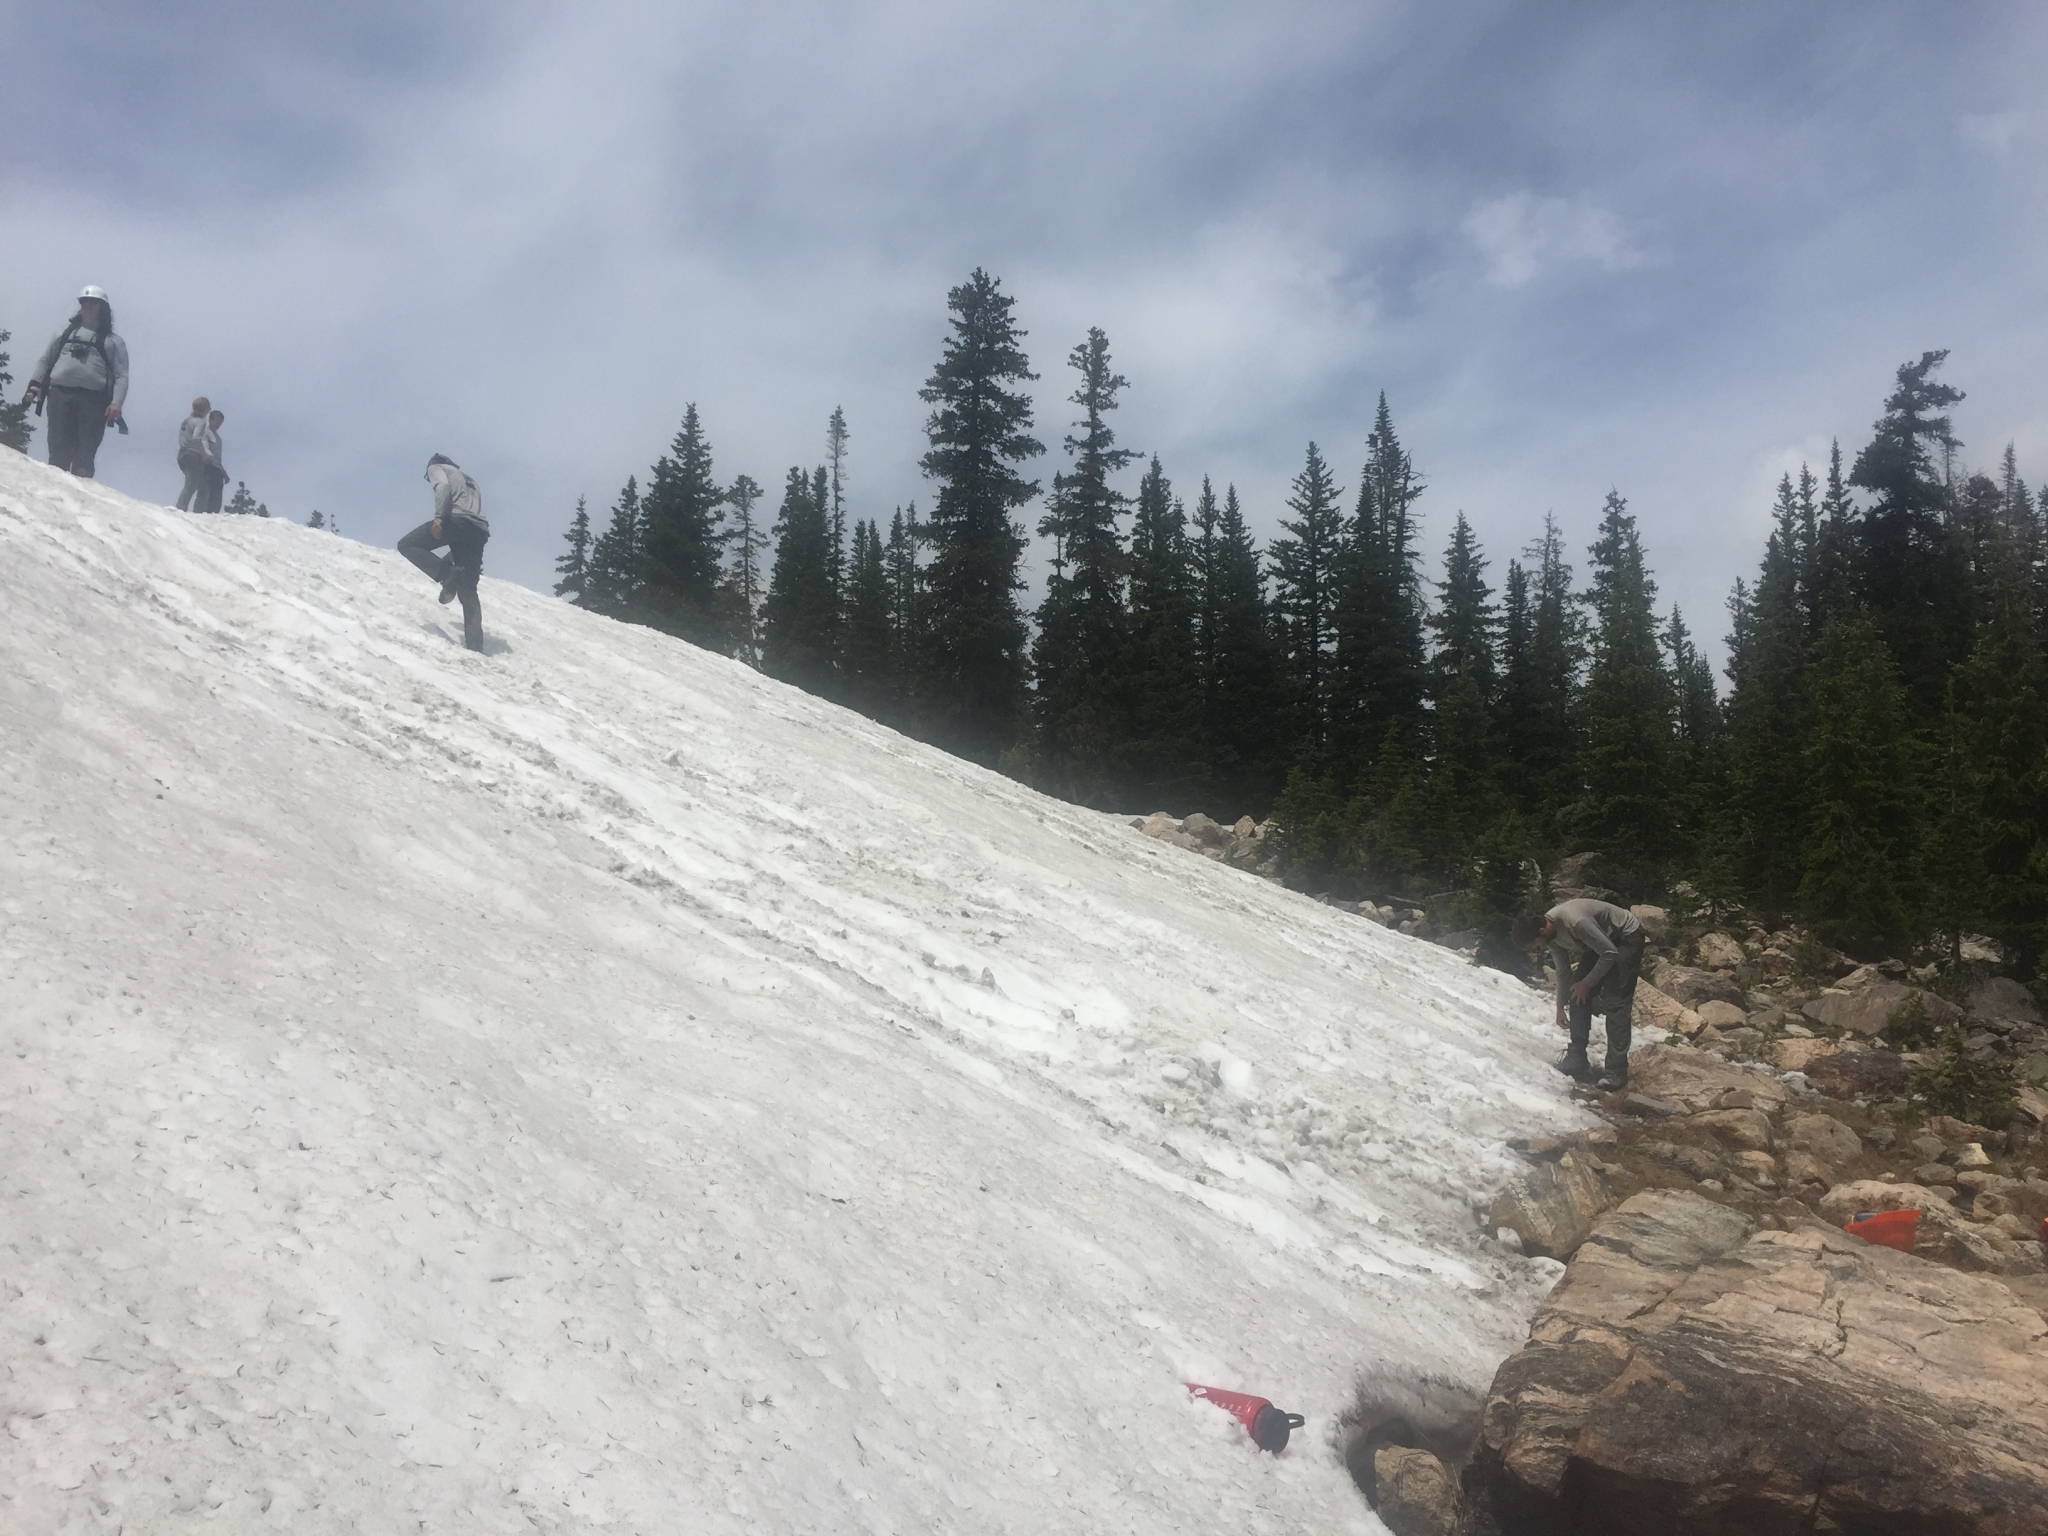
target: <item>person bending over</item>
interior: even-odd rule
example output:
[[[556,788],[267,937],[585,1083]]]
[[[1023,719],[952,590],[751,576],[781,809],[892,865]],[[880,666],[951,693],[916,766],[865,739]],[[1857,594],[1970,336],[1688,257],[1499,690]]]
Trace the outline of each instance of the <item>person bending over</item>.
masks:
[[[1558,1070],[1580,1082],[1595,1078],[1588,1056],[1591,1019],[1596,1012],[1604,1016],[1606,1055],[1596,1086],[1610,1091],[1627,1086],[1633,1000],[1647,938],[1640,922],[1629,910],[1592,898],[1564,901],[1545,911],[1526,909],[1515,918],[1510,935],[1524,949],[1540,943],[1548,946],[1557,978],[1557,1022],[1571,1033],[1566,1055],[1556,1063]]]
[[[477,483],[446,456],[436,453],[429,461],[425,477],[434,489],[434,517],[405,535],[396,547],[419,569],[441,583],[440,601],[444,604],[460,597],[464,619],[464,644],[469,650],[482,650],[482,630],[478,586],[483,548],[490,535]],[[444,546],[450,551],[445,558],[435,552]]]

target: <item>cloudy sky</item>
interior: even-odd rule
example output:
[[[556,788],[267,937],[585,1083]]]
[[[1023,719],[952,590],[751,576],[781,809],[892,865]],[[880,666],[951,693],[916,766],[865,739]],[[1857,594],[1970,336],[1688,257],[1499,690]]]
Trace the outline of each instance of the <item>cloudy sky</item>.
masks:
[[[447,451],[480,479],[493,520],[490,572],[544,586],[577,495],[603,506],[664,448],[687,401],[699,403],[721,472],[778,487],[789,464],[817,462],[831,408],[847,409],[857,515],[926,500],[918,390],[940,350],[946,289],[982,264],[1013,292],[1040,378],[1041,479],[1060,467],[1070,346],[1099,324],[1131,385],[1117,426],[1191,497],[1203,473],[1236,484],[1267,534],[1312,438],[1353,484],[1379,390],[1430,487],[1422,506],[1431,563],[1463,508],[1499,569],[1553,510],[1581,552],[1610,486],[1638,511],[1664,593],[1715,637],[1728,584],[1752,569],[1778,474],[1863,441],[1899,362],[1947,346],[1967,458],[1988,467],[2011,439],[2030,478],[2048,481],[2043,180],[2048,161],[2048,10],[2003,3],[1498,3],[564,4],[357,0],[345,6],[0,1],[0,326],[13,329],[16,381],[86,280],[108,287],[135,360],[129,439],[109,439],[102,478],[140,496],[171,498],[175,421],[200,390],[227,410],[227,464],[278,514],[331,513],[347,536],[388,543],[425,514],[424,459]]]

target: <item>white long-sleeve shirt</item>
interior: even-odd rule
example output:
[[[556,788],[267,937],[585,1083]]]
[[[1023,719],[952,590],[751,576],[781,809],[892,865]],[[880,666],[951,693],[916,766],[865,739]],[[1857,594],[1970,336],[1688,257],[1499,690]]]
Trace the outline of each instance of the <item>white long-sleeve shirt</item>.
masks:
[[[1557,975],[1557,1002],[1567,1003],[1572,982],[1572,966],[1578,957],[1591,952],[1599,958],[1585,979],[1596,988],[1618,961],[1619,953],[1615,940],[1632,938],[1642,932],[1639,920],[1628,910],[1589,897],[1565,901],[1550,909],[1546,916],[1555,926],[1549,945]]]

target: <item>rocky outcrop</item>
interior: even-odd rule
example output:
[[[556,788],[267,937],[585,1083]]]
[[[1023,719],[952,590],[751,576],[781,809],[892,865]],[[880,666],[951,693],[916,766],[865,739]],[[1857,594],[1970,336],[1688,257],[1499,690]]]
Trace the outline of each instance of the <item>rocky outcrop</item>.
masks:
[[[1660,959],[1651,969],[1650,978],[1657,987],[1689,1007],[1696,1008],[1709,1001],[1719,1001],[1743,1008],[1747,1000],[1742,986],[1730,976],[1714,971],[1683,966]]]
[[[1592,1229],[1593,1221],[1611,1202],[1611,1196],[1588,1151],[1565,1150],[1553,1161],[1540,1161],[1527,1173],[1509,1181],[1494,1198],[1487,1218],[1492,1229],[1514,1233],[1524,1253],[1537,1257],[1565,1258],[1576,1250]]]
[[[1825,1027],[1850,1031],[1867,1036],[1879,1035],[1908,1005],[1917,1004],[1931,1026],[1939,1027],[1961,1017],[1961,1010],[1948,1001],[1921,989],[1886,980],[1875,980],[1865,985],[1828,988],[1804,1004],[1802,1012],[1809,1019]]]
[[[1952,1533],[1956,1536],[2038,1536],[2048,1525],[2048,1326],[1999,1281],[1945,1269],[1796,1218],[1793,1230],[1754,1231],[1743,1215],[1687,1192],[1645,1191],[1599,1219],[1539,1313],[1527,1344],[1497,1373],[1464,1487],[1472,1531],[1718,1536],[1734,1532]]]
[[[1659,1040],[1672,1033],[1690,1036],[1698,1033],[1705,1021],[1699,1013],[1685,1006],[1647,981],[1639,980],[1632,1004],[1632,1027],[1640,1039]]]

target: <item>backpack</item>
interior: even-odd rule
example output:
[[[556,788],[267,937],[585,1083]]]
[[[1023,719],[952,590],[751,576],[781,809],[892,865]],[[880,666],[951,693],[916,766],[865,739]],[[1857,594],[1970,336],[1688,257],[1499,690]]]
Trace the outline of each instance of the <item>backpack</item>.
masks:
[[[86,358],[87,344],[76,340],[79,331],[86,328],[74,318],[58,346],[59,354],[69,348],[75,361],[83,362]],[[99,352],[110,390],[117,374],[106,346],[105,335],[95,329],[88,332],[91,347]]]

